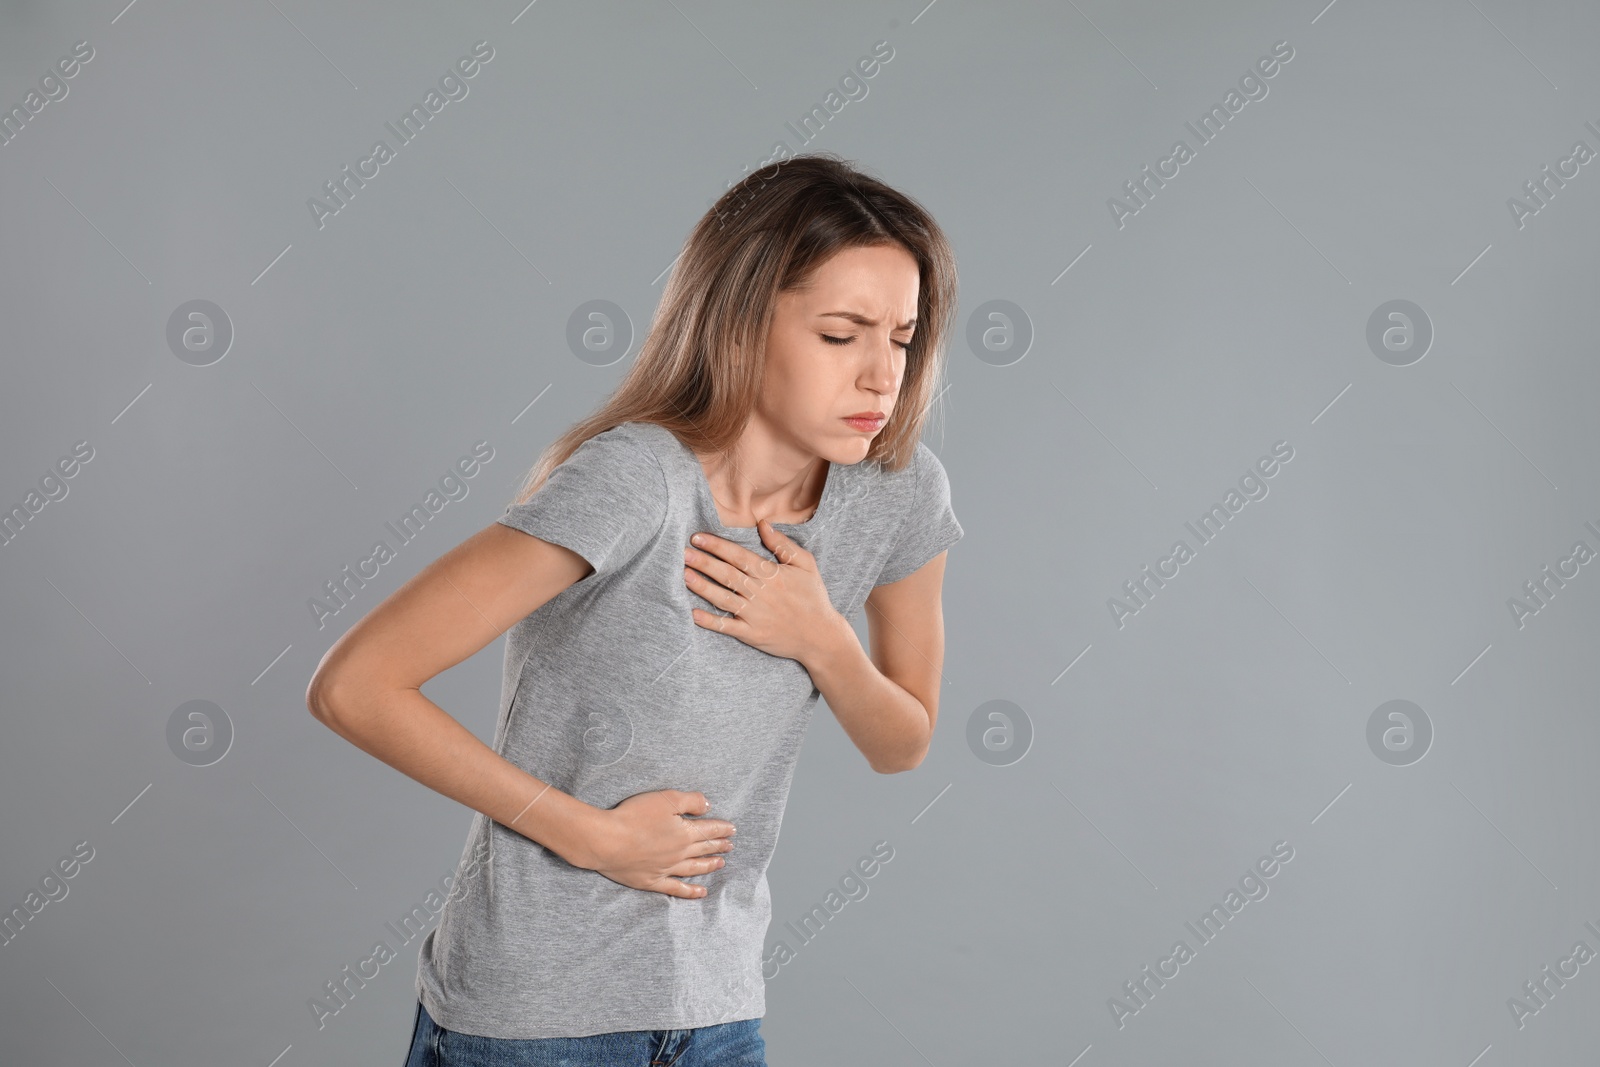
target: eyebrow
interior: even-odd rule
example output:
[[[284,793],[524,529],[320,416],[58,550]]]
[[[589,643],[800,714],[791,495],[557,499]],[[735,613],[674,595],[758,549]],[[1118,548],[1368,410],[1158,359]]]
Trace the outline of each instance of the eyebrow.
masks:
[[[845,311],[836,311],[834,312],[822,313],[817,317],[841,317],[860,325],[867,326],[878,326],[877,320],[870,319],[858,313]],[[895,329],[902,330],[913,329],[917,321],[915,316]]]

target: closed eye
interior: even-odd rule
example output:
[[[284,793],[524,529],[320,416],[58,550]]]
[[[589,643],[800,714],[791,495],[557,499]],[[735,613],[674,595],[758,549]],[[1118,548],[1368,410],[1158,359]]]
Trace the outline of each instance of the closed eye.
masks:
[[[846,345],[851,343],[855,340],[854,336],[840,338],[831,335],[821,334],[820,336],[827,342],[837,345]],[[893,341],[904,350],[908,350],[910,342]]]

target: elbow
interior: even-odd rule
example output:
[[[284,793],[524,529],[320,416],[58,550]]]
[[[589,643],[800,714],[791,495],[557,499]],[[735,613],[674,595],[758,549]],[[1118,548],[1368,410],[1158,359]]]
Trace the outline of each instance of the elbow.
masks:
[[[889,761],[880,761],[871,765],[876,773],[887,775],[901,773],[916,769],[923,761],[929,749],[929,745],[924,743],[918,750],[897,760]]]
[[[915,769],[922,761],[922,757],[918,756],[914,761],[891,764],[881,763],[873,766],[873,770],[880,774],[887,775],[896,774]]]
[[[335,717],[338,700],[335,694],[334,678],[325,669],[319,669],[310,680],[306,693],[306,706],[311,716],[326,725],[331,725]]]
[[[933,716],[929,714],[927,728],[915,742],[913,748],[896,753],[892,758],[879,760],[872,763],[873,770],[880,774],[894,774],[916,769],[924,760],[931,747]]]
[[[357,736],[376,713],[381,714],[387,697],[396,691],[396,686],[365,671],[359,673],[347,666],[336,668],[325,665],[313,674],[306,691],[306,706],[311,716],[348,741]]]
[[[306,708],[313,718],[333,729],[338,722],[345,721],[351,706],[360,706],[372,672],[365,664],[352,656],[348,643],[349,633],[337,640],[323,656],[309,680],[305,695]]]

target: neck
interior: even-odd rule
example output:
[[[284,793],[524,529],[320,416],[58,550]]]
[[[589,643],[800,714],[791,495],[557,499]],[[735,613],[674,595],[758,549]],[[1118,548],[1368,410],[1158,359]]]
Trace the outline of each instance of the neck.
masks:
[[[808,452],[780,438],[753,418],[737,443],[726,453],[699,457],[714,498],[721,507],[735,513],[763,518],[778,513],[810,511],[819,504],[829,470],[829,461]]]

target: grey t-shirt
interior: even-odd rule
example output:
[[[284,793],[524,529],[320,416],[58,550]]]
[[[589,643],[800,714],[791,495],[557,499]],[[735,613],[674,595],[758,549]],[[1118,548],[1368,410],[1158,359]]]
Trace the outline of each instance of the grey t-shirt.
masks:
[[[775,847],[794,767],[818,694],[805,667],[694,623],[691,606],[721,614],[685,585],[683,553],[693,532],[710,532],[773,559],[755,528],[724,528],[699,461],[672,431],[657,424],[630,421],[588,439],[524,504],[509,506],[499,522],[580,553],[595,569],[519,622],[507,634],[495,752],[534,776],[598,808],[608,809],[632,795],[657,789],[698,790],[709,798],[709,815],[733,822],[739,831],[724,868],[685,880],[708,887],[705,898],[687,899],[627,887],[569,863],[530,839],[477,813],[439,924],[421,944],[416,990],[428,1013],[445,1029],[494,1038],[578,1037],[624,1030],[690,1029],[765,1015],[762,951],[771,913],[766,871]],[[943,465],[921,442],[910,465],[891,474],[875,463],[832,464],[817,509],[808,521],[776,527],[814,554],[833,606],[848,618],[856,615],[873,586],[901,580],[961,538]]]

